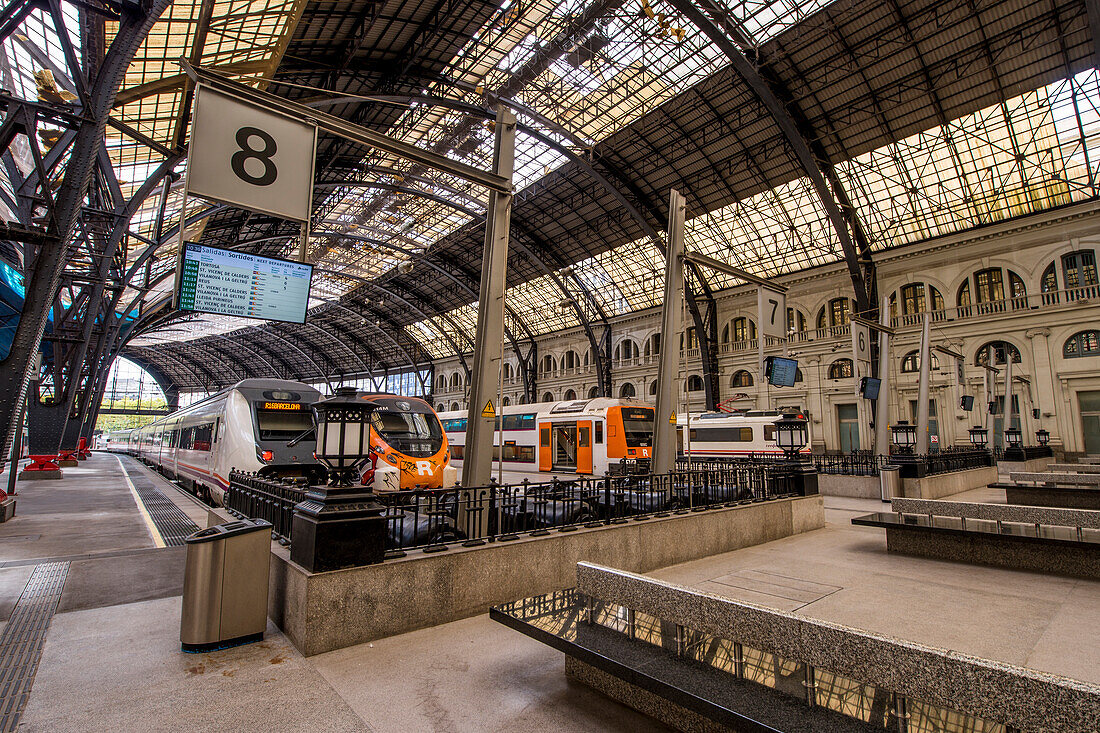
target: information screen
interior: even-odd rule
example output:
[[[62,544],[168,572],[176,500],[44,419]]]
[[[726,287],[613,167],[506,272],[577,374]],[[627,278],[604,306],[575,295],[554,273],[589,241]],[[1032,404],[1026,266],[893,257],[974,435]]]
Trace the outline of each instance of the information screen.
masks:
[[[878,400],[881,385],[881,379],[869,377],[863,377],[861,385],[861,391],[864,398],[868,400]]]
[[[779,357],[769,357],[769,361],[767,365],[766,375],[770,384],[774,386],[782,386],[793,387],[796,381],[798,368],[798,364],[797,360]]]
[[[183,310],[286,322],[304,323],[309,296],[312,272],[311,265],[196,244],[187,242],[184,246],[183,260],[177,285],[178,309]]]

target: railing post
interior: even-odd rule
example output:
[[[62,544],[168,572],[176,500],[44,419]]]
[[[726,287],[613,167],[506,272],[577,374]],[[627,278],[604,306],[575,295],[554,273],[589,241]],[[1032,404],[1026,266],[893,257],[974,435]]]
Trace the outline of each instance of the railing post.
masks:
[[[605,475],[604,480],[604,498],[606,515],[605,520],[605,524],[610,525],[612,521],[611,488],[611,481],[610,476]]]
[[[733,652],[734,672],[735,678],[742,681],[745,677],[745,668],[743,647],[740,642],[733,642]]]
[[[909,716],[907,710],[907,699],[902,695],[894,693],[894,713],[897,727],[895,733],[908,733],[908,722]]]
[[[804,666],[804,672],[805,678],[803,683],[805,688],[806,703],[810,708],[815,707],[817,703],[816,698],[816,692],[817,686],[815,676],[815,667],[807,662]]]

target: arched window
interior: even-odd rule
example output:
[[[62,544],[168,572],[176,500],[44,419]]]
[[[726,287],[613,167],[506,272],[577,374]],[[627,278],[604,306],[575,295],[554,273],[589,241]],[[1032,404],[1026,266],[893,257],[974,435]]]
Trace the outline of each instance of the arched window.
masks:
[[[852,308],[850,299],[841,297],[830,300],[828,304],[822,308],[818,315],[817,328],[822,329],[828,327],[842,327],[848,324],[850,315]]]
[[[572,401],[577,399],[577,395],[575,391],[571,389],[565,391],[563,395],[563,400]]]
[[[447,381],[445,375],[438,375],[436,379],[436,391],[441,393],[446,391]]]
[[[436,411],[438,412],[445,412],[446,410],[445,405],[441,403],[436,405]]]
[[[590,348],[585,351],[583,358],[583,366],[587,367],[590,365],[591,361],[592,352]]]
[[[527,399],[526,394],[521,394],[518,398],[518,403],[519,405],[523,405],[527,404]]]
[[[507,380],[512,379],[514,375],[513,368],[511,364],[505,361],[502,368],[503,374],[503,378]]]
[[[1058,287],[1055,265],[1052,261],[1044,271],[1041,278],[1041,292],[1046,293],[1056,291]]]
[[[828,375],[828,379],[841,379],[853,377],[853,364],[851,359],[843,358],[835,361],[829,366]]]
[[[690,327],[686,330],[686,334],[681,334],[680,339],[680,346],[681,350],[688,349],[693,349],[699,346],[697,335],[694,327]]]
[[[563,356],[561,364],[563,369],[574,369],[580,367],[580,357],[575,351],[569,350]]]
[[[460,407],[458,402],[453,402],[451,406],[451,411],[457,411],[461,408]]]
[[[905,316],[920,314],[929,311],[942,311],[944,307],[944,299],[939,290],[933,286],[918,282],[905,285],[900,288],[897,294],[892,294],[890,298],[891,317],[897,317],[898,313],[897,301],[899,294],[901,301],[901,314]]]
[[[1092,356],[1100,356],[1100,331],[1096,330],[1088,330],[1079,332],[1068,339],[1065,343],[1063,349],[1063,355],[1068,358]]]
[[[619,398],[631,398],[635,396],[636,392],[633,384],[629,382],[626,382],[621,385],[619,392]]]
[[[648,392],[650,396],[655,396],[657,392],[658,385],[658,381],[653,381],[649,387]]]
[[[689,392],[702,391],[704,390],[704,383],[702,377],[698,375],[690,375],[687,381],[687,389]]]
[[[971,305],[971,296],[969,279],[965,279],[957,291],[957,305],[961,307]]]
[[[796,368],[796,372],[795,381],[796,383],[801,382],[804,380],[803,374],[800,368]]]
[[[461,389],[462,382],[462,378],[460,373],[456,372],[452,374],[450,382],[451,386],[451,390],[457,391],[457,390]]]
[[[990,303],[1004,300],[1008,298],[1022,298],[1026,296],[1026,288],[1022,278],[1014,272],[997,267],[980,270],[974,274],[975,292],[975,299],[977,304]],[[1004,283],[1005,279],[1004,272],[1008,273],[1009,290],[1006,296]]]
[[[752,387],[754,382],[751,373],[746,370],[737,370],[732,376],[730,382],[730,386],[735,388]]]
[[[1002,341],[994,341],[986,344],[979,348],[976,353],[975,362],[976,366],[992,366],[1007,364],[1007,355],[1011,355],[1012,363],[1021,363],[1021,356],[1019,350],[1010,343]]]
[[[904,373],[915,373],[920,371],[920,355],[918,350],[914,350],[905,354],[901,363],[901,371]],[[935,353],[931,353],[931,370],[938,370],[939,366],[938,362],[938,358]]]
[[[791,307],[787,307],[787,329],[788,333],[803,333],[806,329],[806,322],[805,315],[801,312]]]
[[[542,397],[542,402],[554,402],[554,397],[551,392],[545,392]]]
[[[594,386],[589,389],[588,396],[589,399],[593,399],[599,396],[598,386]]]
[[[615,347],[615,360],[626,361],[639,357],[639,350],[637,344],[632,340],[628,338],[623,340],[620,344]]]
[[[745,317],[738,317],[732,320],[732,328],[731,337],[734,342],[744,342],[757,338],[756,325],[752,320]]]
[[[506,396],[502,398],[502,406],[505,407],[510,406],[510,398]]]
[[[1063,268],[1063,278],[1066,289],[1098,285],[1098,277],[1095,254],[1094,250],[1081,250],[1063,255],[1061,259]]]
[[[548,354],[543,357],[541,364],[541,374],[547,374],[552,373],[556,367],[556,363],[554,357]]]
[[[645,343],[644,354],[647,357],[660,355],[661,335],[659,332],[650,336]]]

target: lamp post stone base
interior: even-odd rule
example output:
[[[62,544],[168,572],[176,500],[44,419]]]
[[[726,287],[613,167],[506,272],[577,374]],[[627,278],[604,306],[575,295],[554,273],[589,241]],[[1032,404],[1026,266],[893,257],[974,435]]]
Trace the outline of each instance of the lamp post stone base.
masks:
[[[384,560],[387,521],[383,515],[385,507],[377,502],[374,495],[360,486],[339,487],[325,486],[313,486],[306,492],[306,499],[295,507],[292,524],[291,545],[291,560],[312,573],[380,563]]]

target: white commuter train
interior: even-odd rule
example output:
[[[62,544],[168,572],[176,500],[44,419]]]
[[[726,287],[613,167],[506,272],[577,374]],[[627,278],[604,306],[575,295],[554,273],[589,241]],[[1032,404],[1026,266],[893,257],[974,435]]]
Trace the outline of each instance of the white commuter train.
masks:
[[[608,466],[623,459],[650,458],[653,439],[654,407],[640,401],[602,398],[531,404],[505,407],[496,419],[494,471],[503,458],[503,469],[518,472],[545,473],[558,472],[601,475],[608,470]],[[464,455],[467,420],[466,410],[438,413],[450,445],[452,465],[461,466]]]
[[[677,414],[678,452],[682,455],[688,455],[692,458],[743,458],[757,456],[780,456],[784,452],[777,446],[774,435],[774,423],[786,413],[775,411],[748,411],[740,413],[692,413],[690,417],[690,429],[686,429],[688,424],[685,413]],[[807,440],[807,445],[800,452],[807,455],[811,452],[811,440]],[[797,418],[805,419],[804,415],[798,413]]]
[[[322,396],[315,388],[300,382],[269,379],[247,379],[139,429],[111,432],[107,450],[135,455],[203,498],[222,505],[231,470],[251,471],[273,476],[320,476],[324,470],[313,457],[316,442],[311,435],[290,448],[286,444],[314,426],[310,406]]]

